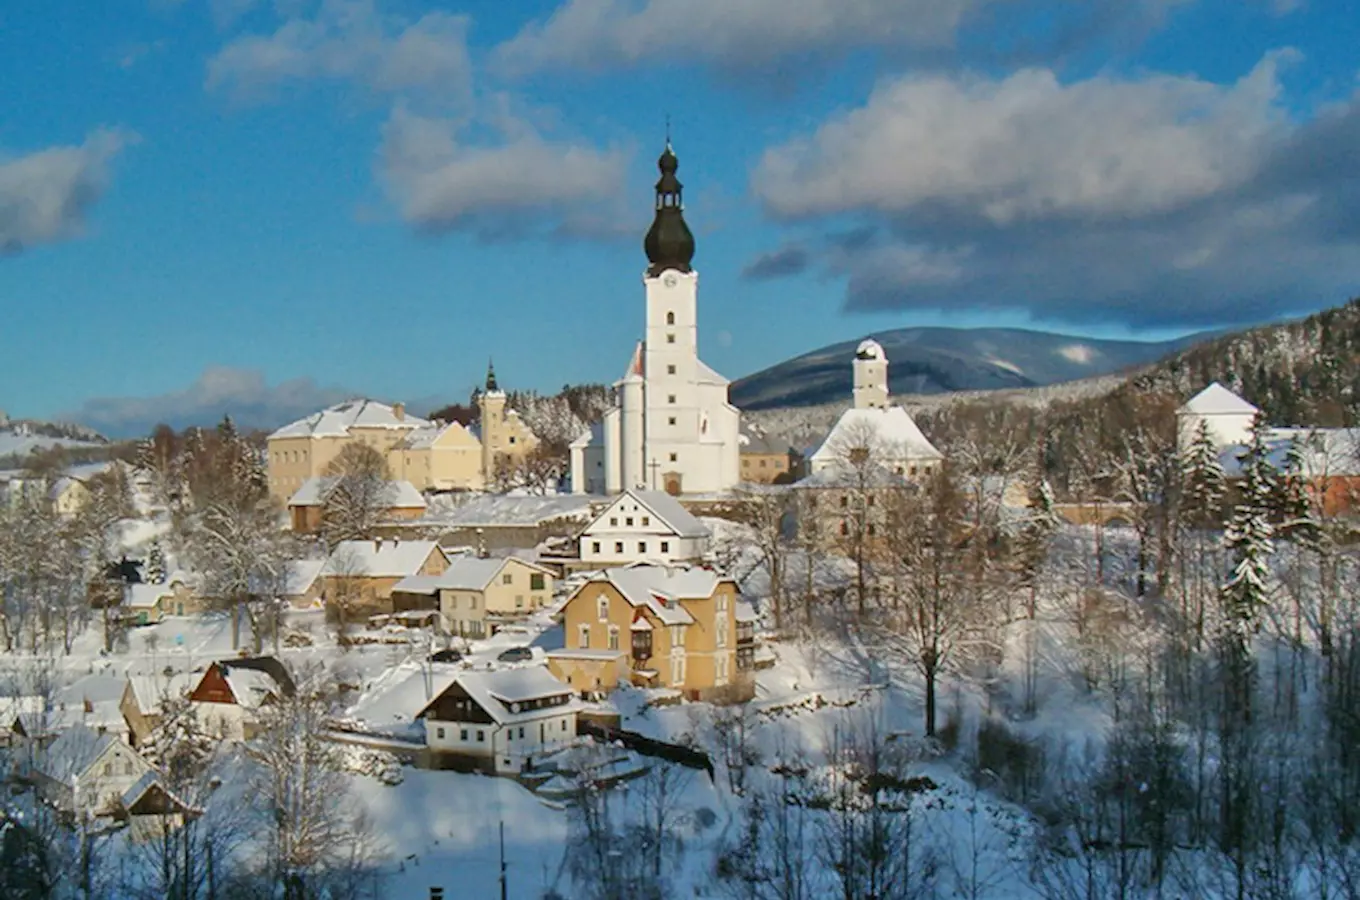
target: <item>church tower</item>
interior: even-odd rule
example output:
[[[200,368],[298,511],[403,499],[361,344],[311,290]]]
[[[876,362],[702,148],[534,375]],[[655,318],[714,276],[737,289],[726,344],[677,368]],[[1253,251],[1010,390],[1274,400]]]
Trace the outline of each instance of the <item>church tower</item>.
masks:
[[[858,346],[853,364],[853,389],[854,407],[858,409],[886,408],[888,404],[888,363],[885,352],[879,343],[872,339],[866,339]]]
[[[647,307],[643,367],[645,382],[645,421],[644,484],[648,489],[682,493],[685,489],[685,473],[700,462],[692,457],[706,429],[695,387],[698,373],[697,320],[697,274],[690,265],[695,253],[695,240],[683,217],[682,185],[677,177],[678,160],[668,140],[658,162],[660,177],[656,184],[654,220],[643,245],[649,264],[644,277]]]
[[[495,481],[498,457],[504,452],[505,440],[506,394],[499,390],[492,362],[489,360],[484,390],[478,395],[479,419],[479,436],[481,444],[483,478],[488,487]]]

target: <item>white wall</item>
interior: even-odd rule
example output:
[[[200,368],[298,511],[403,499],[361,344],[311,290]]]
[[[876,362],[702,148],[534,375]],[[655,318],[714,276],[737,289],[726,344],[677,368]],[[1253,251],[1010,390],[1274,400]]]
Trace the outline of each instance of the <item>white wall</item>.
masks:
[[[544,716],[510,726],[500,727],[493,724],[468,724],[438,721],[427,718],[425,724],[427,746],[432,750],[454,753],[481,758],[493,758],[497,769],[505,769],[505,759],[511,759],[510,769],[518,770],[526,757],[562,747],[571,743],[576,738],[576,713],[544,710]],[[479,730],[483,736],[483,741],[476,740]],[[465,741],[462,736],[465,730],[468,735]],[[524,736],[520,738],[520,728]]]
[[[1202,421],[1207,424],[1210,436],[1218,449],[1249,442],[1252,422],[1254,418],[1254,414],[1242,413],[1198,414],[1185,412],[1177,414],[1178,422],[1178,447],[1183,451],[1190,445]]]

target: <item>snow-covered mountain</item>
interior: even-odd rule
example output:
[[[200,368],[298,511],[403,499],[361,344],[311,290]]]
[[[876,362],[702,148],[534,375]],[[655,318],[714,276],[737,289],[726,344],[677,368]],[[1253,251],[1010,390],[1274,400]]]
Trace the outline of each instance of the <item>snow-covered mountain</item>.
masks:
[[[885,348],[890,364],[890,390],[897,395],[1035,387],[1108,374],[1150,363],[1209,337],[1204,334],[1157,342],[1102,340],[1024,329],[923,327],[892,330],[871,335]],[[814,405],[850,398],[852,383],[851,359],[858,340],[834,344],[788,360],[734,382],[730,394],[733,403],[744,410]]]

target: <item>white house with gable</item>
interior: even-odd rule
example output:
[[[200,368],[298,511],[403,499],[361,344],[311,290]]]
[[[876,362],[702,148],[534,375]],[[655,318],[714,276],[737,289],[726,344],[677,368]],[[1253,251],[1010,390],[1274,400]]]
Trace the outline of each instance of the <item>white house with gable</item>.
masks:
[[[32,774],[40,795],[59,809],[91,816],[110,815],[116,811],[123,795],[144,776],[155,769],[116,735],[78,725],[64,730],[36,760]]]
[[[842,415],[826,439],[808,460],[812,477],[824,476],[847,465],[853,454],[864,451],[878,468],[910,480],[923,477],[938,469],[945,457],[926,437],[905,409],[897,405],[889,405],[888,376],[888,361],[881,345],[869,338],[858,346],[854,360],[854,406]]]
[[[465,671],[446,684],[415,717],[424,721],[427,745],[436,754],[464,758],[469,764],[499,772],[522,771],[533,759],[571,744],[576,738],[576,720],[580,705],[574,698],[572,688],[555,678],[545,667],[533,667],[494,671]]]
[[[683,217],[682,187],[675,175],[679,163],[668,142],[658,163],[662,175],[656,186],[655,218],[643,244],[649,263],[643,279],[646,296],[645,339],[636,345],[622,378],[615,383],[618,399],[599,424],[586,431],[571,446],[571,481],[574,492],[615,494],[628,489],[662,490],[673,495],[719,493],[735,487],[740,481],[739,412],[728,400],[729,381],[699,359],[697,328],[697,273],[691,266],[696,243]]]
[[[1210,437],[1217,449],[1249,442],[1252,423],[1259,411],[1255,406],[1218,382],[1213,382],[1177,410],[1177,432],[1178,448],[1182,453],[1189,447],[1202,423],[1206,426]]]
[[[597,564],[601,567],[625,565],[636,562],[674,562],[700,560],[710,551],[712,536],[710,529],[689,512],[675,497],[660,491],[628,490],[612,501],[587,525],[578,537],[579,555],[582,562]]]

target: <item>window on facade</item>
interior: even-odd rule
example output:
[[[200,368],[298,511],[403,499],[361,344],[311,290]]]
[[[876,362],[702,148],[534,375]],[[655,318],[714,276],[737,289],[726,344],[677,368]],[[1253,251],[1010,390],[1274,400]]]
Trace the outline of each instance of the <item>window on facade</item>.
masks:
[[[667,364],[667,374],[671,375],[675,375],[677,370],[676,365],[672,364]]]
[[[668,417],[668,425],[673,426],[677,425],[677,421],[676,417]]]
[[[672,333],[668,333],[666,337],[667,343],[671,344],[675,343],[675,335]]]
[[[671,325],[675,324],[675,315],[673,311],[668,311],[666,315],[666,324]]]
[[[512,435],[508,437],[508,443],[512,445],[516,443],[516,437]]]
[[[469,609],[474,611],[477,607],[477,598],[474,596],[472,596],[468,598],[469,600]]]
[[[677,401],[677,396],[673,394],[668,395],[668,403],[674,405]]]
[[[605,621],[608,617],[609,607],[609,602],[607,597],[602,596],[597,599],[597,610],[598,618]]]
[[[590,629],[588,624],[581,624],[578,628],[578,649],[589,649],[589,637]]]
[[[617,554],[623,554],[623,542],[615,542],[614,547],[614,552]]]
[[[592,544],[592,553],[597,554],[601,552],[601,543],[595,540]]]
[[[507,734],[507,742],[512,742],[514,739],[514,729],[507,729],[506,736]]]
[[[444,739],[445,735],[445,728],[440,727],[436,729],[436,735],[438,739]]]
[[[761,458],[758,464],[760,468],[766,468],[767,464],[767,459]]]
[[[465,728],[460,730],[460,740],[466,742],[468,739],[469,730]]]
[[[678,462],[678,453],[673,452],[669,454],[669,462]]]
[[[530,576],[530,588],[535,591],[545,589],[545,576],[541,573],[532,573]]]
[[[673,647],[684,647],[684,625],[671,625],[671,643]]]
[[[511,585],[513,582],[513,575],[510,573],[505,573],[502,577],[502,585]]]
[[[715,682],[720,685],[725,684],[728,679],[728,658],[726,654],[721,654],[715,658]]]
[[[518,737],[523,740],[525,736],[525,731],[523,725],[518,730]]]
[[[618,626],[610,626],[608,638],[608,649],[617,651],[619,648],[619,634],[620,634]]]
[[[618,517],[610,517],[610,525],[616,527],[618,524]]]
[[[641,524],[644,528],[650,526],[650,516],[643,516],[641,520]]]
[[[660,541],[660,553],[669,553],[669,541]]]
[[[639,553],[644,554],[647,552],[647,543],[644,541],[639,541],[637,547]]]
[[[478,742],[485,742],[485,734],[484,730],[479,729],[476,733],[476,738]]]
[[[566,720],[562,720],[561,725],[561,730],[565,732],[567,729],[567,722]]]
[[[633,517],[626,517],[625,524],[630,527],[634,525],[634,521]]]
[[[866,497],[866,504],[870,507],[874,506],[875,500],[874,495],[870,495]]]

